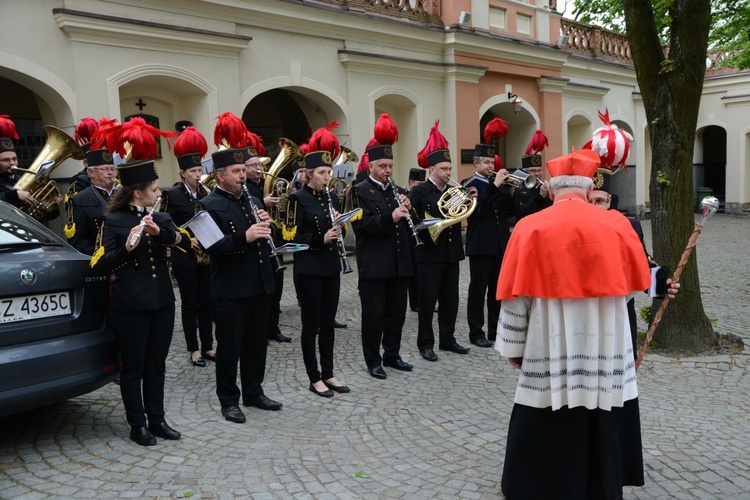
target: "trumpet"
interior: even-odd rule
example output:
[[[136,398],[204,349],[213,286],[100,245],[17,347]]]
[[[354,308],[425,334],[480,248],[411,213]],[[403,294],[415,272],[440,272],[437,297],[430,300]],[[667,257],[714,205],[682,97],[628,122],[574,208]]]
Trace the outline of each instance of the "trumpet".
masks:
[[[144,230],[145,230],[146,223],[142,218],[138,228],[138,229],[133,235],[129,241],[129,245],[131,249],[135,247],[139,240],[142,236]],[[156,201],[148,215],[152,215],[157,209],[161,202],[161,195]]]
[[[506,184],[516,188],[520,188],[523,187],[527,189],[532,189],[539,186],[545,182],[539,180],[534,174],[528,173],[513,172],[505,177],[502,184]]]
[[[345,274],[351,273],[353,270],[350,265],[347,258],[346,254],[346,250],[344,241],[343,237],[340,233],[337,239],[337,244],[339,255],[341,261],[342,267],[342,273]],[[330,217],[332,222],[335,220],[335,215],[333,207],[332,202],[330,191],[327,185],[324,188],[327,199]]]
[[[408,226],[411,231],[415,244],[415,246],[420,246],[424,244],[420,239],[413,223],[410,216],[406,218]],[[393,191],[396,200],[400,208],[403,204],[400,198],[400,194],[396,186],[392,181],[391,177],[387,177],[387,181]]]
[[[274,272],[281,272],[286,268],[281,259],[271,236],[270,235],[266,238],[271,251],[271,256],[273,260],[275,269]],[[257,222],[263,221],[260,217],[259,212],[257,207],[250,198],[250,195],[245,184],[242,185],[242,190],[245,195],[252,210],[253,215]]]

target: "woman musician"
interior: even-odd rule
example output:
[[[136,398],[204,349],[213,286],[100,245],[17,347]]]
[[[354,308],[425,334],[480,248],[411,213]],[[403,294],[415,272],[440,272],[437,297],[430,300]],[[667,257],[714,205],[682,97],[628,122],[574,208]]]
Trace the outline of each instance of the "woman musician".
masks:
[[[334,392],[345,393],[351,391],[334,377],[334,322],[339,300],[341,265],[337,242],[343,228],[332,225],[332,217],[338,216],[339,202],[336,196],[327,196],[326,188],[331,178],[332,160],[336,155],[329,148],[323,149],[322,145],[335,143],[335,149],[338,149],[338,140],[328,129],[320,129],[314,133],[310,141],[310,152],[305,157],[307,184],[290,195],[284,239],[309,245],[309,250],[294,253],[294,274],[301,310],[302,329],[301,344],[306,371],[310,382],[309,390],[319,396],[332,397]],[[320,355],[320,370],[316,356],[316,336]]]
[[[209,258],[201,249],[197,241],[193,240],[193,251],[186,253],[179,251],[171,251],[171,260],[172,272],[177,282],[181,299],[181,316],[187,349],[190,354],[190,360],[195,367],[206,367],[206,360],[215,362],[215,352],[213,348],[212,324],[213,310],[210,288],[210,273]],[[208,149],[207,143],[203,135],[193,126],[188,126],[175,141],[174,152],[177,157],[181,181],[162,193],[162,204],[160,210],[169,213],[176,225],[181,226],[194,216],[197,202],[209,194],[208,188],[200,182],[202,171],[201,161]],[[200,337],[200,347],[198,341],[198,333]]]
[[[111,199],[107,212],[103,215],[96,248],[90,266],[104,274],[113,273],[107,321],[115,336],[121,355],[120,387],[128,423],[131,427],[130,438],[142,447],[156,444],[155,436],[173,440],[179,439],[181,434],[166,424],[164,405],[165,362],[171,341],[174,323],[175,300],[167,262],[167,249],[174,246],[173,251],[192,251],[190,238],[180,232],[167,213],[147,212],[147,207],[156,207],[160,197],[154,160],[146,159],[123,164],[119,168],[122,187]]]

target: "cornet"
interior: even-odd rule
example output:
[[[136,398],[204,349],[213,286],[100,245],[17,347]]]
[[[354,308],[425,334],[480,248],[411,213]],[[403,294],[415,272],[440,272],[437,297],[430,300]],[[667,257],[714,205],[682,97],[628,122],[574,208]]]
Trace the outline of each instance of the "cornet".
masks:
[[[517,188],[523,187],[527,189],[532,189],[544,183],[538,179],[534,174],[515,172],[508,175],[503,179],[503,183],[511,186]]]

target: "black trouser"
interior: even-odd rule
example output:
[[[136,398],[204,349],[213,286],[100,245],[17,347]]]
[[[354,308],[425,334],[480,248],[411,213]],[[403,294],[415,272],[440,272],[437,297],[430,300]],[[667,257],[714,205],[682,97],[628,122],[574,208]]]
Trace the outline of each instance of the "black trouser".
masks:
[[[334,339],[334,322],[339,300],[340,282],[340,273],[330,276],[297,275],[295,280],[298,295],[301,305],[301,318],[302,322],[301,345],[306,371],[311,383],[332,378],[334,365],[333,359]],[[316,354],[316,337],[318,337],[318,347],[320,354],[320,372],[318,366]]]
[[[487,338],[494,341],[496,337],[497,325],[500,309],[500,302],[496,300],[497,284],[501,261],[500,257],[480,256],[469,256],[470,268],[470,281],[468,290],[467,313],[469,328],[469,339],[473,342],[485,337],[484,328],[484,309],[486,304],[488,313],[487,320]]]
[[[408,297],[409,307],[413,310],[418,310],[418,281],[416,271],[408,280]],[[410,251],[410,255],[412,264],[412,268],[416,270],[415,249],[411,247]]]
[[[420,351],[427,349],[433,349],[435,340],[432,322],[435,304],[439,303],[438,314],[439,346],[444,347],[457,343],[454,335],[458,306],[459,263],[418,263],[417,268],[417,274],[419,281],[418,331],[417,346]]]
[[[362,312],[361,325],[362,346],[364,356],[368,369],[381,365],[380,346],[382,340],[383,350],[383,359],[387,361],[394,361],[401,358],[399,352],[406,310],[408,278],[389,278],[385,279],[367,279],[359,281],[359,292]]]
[[[211,350],[213,344],[212,327],[213,316],[210,286],[210,265],[197,265],[193,268],[173,265],[172,270],[179,287],[181,302],[181,318],[188,352],[199,351],[197,329],[200,334],[200,351],[205,352]],[[196,318],[198,325],[196,330]]]
[[[283,295],[284,277],[285,271],[274,272],[274,276],[276,291],[271,297],[269,316],[269,321],[267,335],[267,339],[276,339],[281,332],[279,327],[280,307],[280,303]]]
[[[248,298],[236,299],[216,299],[214,305],[217,344],[216,364],[217,394],[222,406],[238,405],[241,393],[244,400],[263,394],[262,383],[264,379],[267,348],[267,328],[269,316],[270,295],[259,295]],[[241,392],[237,385],[238,360],[240,366]]]
[[[164,421],[164,400],[165,362],[171,341],[174,323],[175,307],[173,303],[162,308],[148,311],[108,311],[107,321],[109,326],[113,331],[120,351],[122,363],[120,374],[120,388],[128,423],[133,427],[146,427],[146,416],[151,424]]]

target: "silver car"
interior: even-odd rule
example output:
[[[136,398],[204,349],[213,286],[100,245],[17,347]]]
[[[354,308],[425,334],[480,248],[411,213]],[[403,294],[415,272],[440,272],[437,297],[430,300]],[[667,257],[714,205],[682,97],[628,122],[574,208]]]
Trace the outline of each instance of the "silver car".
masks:
[[[113,334],[104,327],[109,290],[109,277],[93,271],[89,265],[90,257],[80,253],[51,231],[11,205],[0,201],[0,417],[44,406],[90,392],[112,381],[119,371],[119,357]]]

